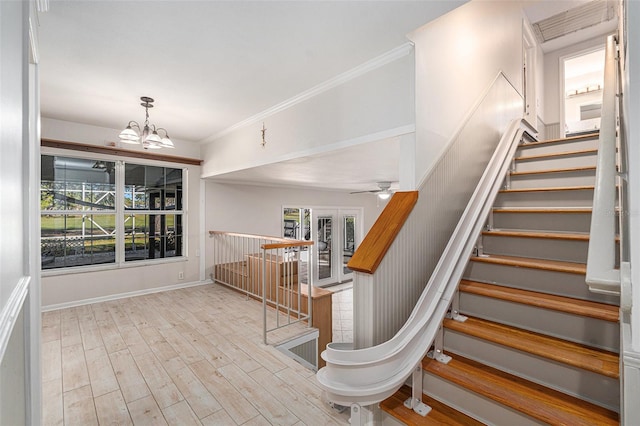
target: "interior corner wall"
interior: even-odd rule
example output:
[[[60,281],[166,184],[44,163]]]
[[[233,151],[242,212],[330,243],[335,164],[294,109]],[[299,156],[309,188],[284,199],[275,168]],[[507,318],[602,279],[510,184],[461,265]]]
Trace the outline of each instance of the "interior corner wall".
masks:
[[[408,36],[415,44],[416,82],[416,181],[421,182],[472,109],[497,76],[502,71],[520,94],[522,94],[522,29],[524,16],[523,9],[524,3],[516,1],[488,1],[471,1],[416,30]]]
[[[544,99],[545,121],[546,125],[560,123],[561,119],[561,87],[560,62],[561,58],[600,46],[604,46],[606,40],[606,36],[601,36],[561,49],[546,53],[544,57]]]
[[[203,180],[205,184],[205,227],[207,235],[210,230],[245,233],[281,237],[282,233],[282,206],[307,207],[363,208],[363,236],[367,233],[385,206],[386,202],[377,202],[377,197],[371,194],[350,194],[342,192],[307,189],[273,187],[218,183],[211,180]],[[206,277],[212,272],[213,246],[211,241],[207,236],[205,255]]]
[[[413,52],[408,48],[407,54],[367,72],[271,115],[263,120],[247,125],[202,146],[203,177],[210,177],[220,174],[272,163],[292,158],[347,147],[338,145],[351,142],[355,144],[360,138],[414,125],[414,67]],[[266,129],[265,138],[267,144],[261,147],[263,122]],[[398,136],[398,134],[389,134],[385,137]]]
[[[200,282],[200,246],[202,239],[200,224],[200,201],[201,167],[167,162],[136,159],[132,159],[134,163],[173,167],[186,168],[188,176],[185,211],[187,216],[186,231],[187,244],[184,259],[180,260],[171,259],[166,262],[156,263],[125,264],[126,267],[82,272],[79,268],[70,268],[61,274],[56,271],[51,274],[45,271],[42,280],[42,305],[45,310],[115,298],[125,295],[156,291]],[[42,129],[42,137],[80,143],[103,145],[105,135],[113,136],[115,130],[56,120],[46,119]],[[61,149],[45,148],[41,149],[43,154],[108,160],[123,159],[119,157]],[[171,155],[186,156],[194,158],[199,157],[199,146],[189,142],[192,147],[177,148],[178,154],[171,150]],[[183,279],[179,279],[179,272],[183,272]]]
[[[109,143],[115,143],[118,148],[135,151],[144,151],[141,145],[122,144],[119,140],[118,136],[122,129],[114,129],[55,119],[46,117],[42,117],[42,137],[46,139],[100,146],[108,146]],[[175,145],[175,149],[164,149],[160,151],[152,151],[154,153],[200,159],[200,146],[193,142],[182,140],[172,139]]]

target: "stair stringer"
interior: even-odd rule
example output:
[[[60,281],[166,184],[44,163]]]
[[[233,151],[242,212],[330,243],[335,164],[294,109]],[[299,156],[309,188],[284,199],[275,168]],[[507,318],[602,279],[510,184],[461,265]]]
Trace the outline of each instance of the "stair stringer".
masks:
[[[387,342],[365,349],[349,350],[330,344],[321,355],[327,364],[316,375],[328,401],[347,406],[353,404],[368,405],[380,402],[397,391],[420,363],[430,348],[455,294],[477,239],[484,225],[524,133],[521,118],[511,122],[497,147],[431,277],[405,325]]]

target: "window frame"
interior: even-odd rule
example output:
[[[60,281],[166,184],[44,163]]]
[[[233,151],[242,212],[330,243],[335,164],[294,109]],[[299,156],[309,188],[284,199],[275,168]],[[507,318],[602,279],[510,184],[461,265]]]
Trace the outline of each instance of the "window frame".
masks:
[[[57,268],[45,269],[40,266],[41,276],[51,276],[130,268],[164,264],[188,261],[188,188],[189,170],[185,165],[137,158],[115,158],[105,155],[95,154],[70,153],[43,149],[40,155],[97,161],[101,160],[115,162],[115,209],[108,210],[40,210],[40,217],[47,215],[80,215],[115,215],[115,262],[75,266],[66,266]],[[129,210],[125,209],[125,164],[178,169],[182,170],[182,208],[178,210]],[[182,217],[182,250],[180,256],[134,260],[126,261],[125,244],[125,217],[132,213],[139,215],[173,215]],[[40,238],[42,238],[42,224],[40,223]]]

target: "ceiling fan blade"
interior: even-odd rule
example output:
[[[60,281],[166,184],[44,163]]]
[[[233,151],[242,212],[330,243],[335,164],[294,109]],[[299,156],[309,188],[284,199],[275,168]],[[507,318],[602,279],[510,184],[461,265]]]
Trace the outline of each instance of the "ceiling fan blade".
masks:
[[[370,190],[360,191],[350,192],[350,194],[367,193],[377,193],[382,191],[378,189],[379,190]]]

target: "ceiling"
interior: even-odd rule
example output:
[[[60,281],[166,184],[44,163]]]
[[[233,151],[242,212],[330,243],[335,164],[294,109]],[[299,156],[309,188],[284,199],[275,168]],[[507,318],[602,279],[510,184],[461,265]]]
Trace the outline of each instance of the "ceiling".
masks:
[[[139,96],[151,96],[157,101],[150,113],[152,122],[168,129],[172,138],[199,143],[250,117],[406,42],[404,35],[461,4],[466,0],[320,1],[185,1],[125,1],[103,0],[66,1],[51,0],[49,10],[39,15],[41,99],[41,113],[45,117],[115,129],[124,127],[129,120],[143,121],[145,112],[139,103]],[[228,182],[260,182],[264,184],[287,186],[308,186],[346,191],[375,189],[377,180],[398,181],[398,141],[388,140],[219,176],[216,180]],[[541,18],[543,7],[534,7],[530,12]],[[367,158],[354,169],[351,158]],[[326,178],[328,167],[332,170],[331,179]]]

